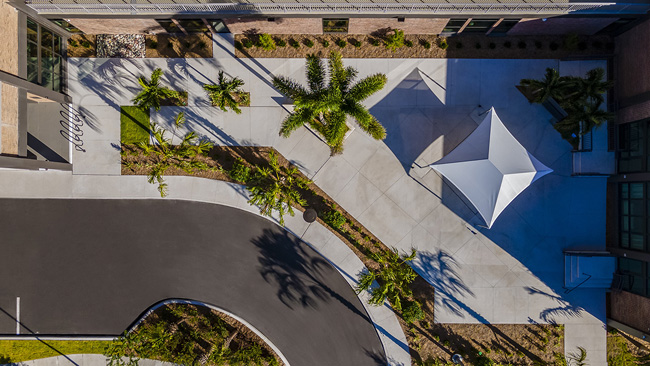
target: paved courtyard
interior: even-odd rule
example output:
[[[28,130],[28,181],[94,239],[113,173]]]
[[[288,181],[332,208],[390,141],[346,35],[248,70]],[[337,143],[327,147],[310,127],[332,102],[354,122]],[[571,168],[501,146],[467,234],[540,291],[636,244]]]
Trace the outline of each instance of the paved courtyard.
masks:
[[[365,102],[373,114],[387,127],[388,137],[381,143],[356,130],[347,138],[343,155],[330,157],[328,147],[304,127],[286,139],[278,136],[279,124],[287,114],[284,98],[270,86],[271,75],[283,75],[304,81],[304,59],[235,59],[231,40],[219,37],[215,42],[213,59],[70,59],[69,86],[76,108],[88,118],[82,138],[83,149],[72,150],[73,175],[119,175],[119,106],[128,104],[138,89],[136,77],[159,67],[165,71],[165,82],[175,88],[189,91],[189,107],[165,107],[151,115],[153,121],[168,125],[179,110],[184,110],[189,128],[219,144],[272,146],[293,162],[350,213],[388,245],[405,250],[413,246],[419,250],[415,268],[436,288],[435,319],[442,323],[511,323],[554,322],[566,324],[565,350],[572,352],[578,345],[587,348],[590,366],[605,365],[605,290],[578,289],[566,295],[563,287],[564,263],[563,250],[569,248],[605,249],[605,177],[573,177],[571,148],[549,124],[550,116],[540,105],[530,105],[514,86],[522,78],[540,78],[546,67],[559,67],[563,74],[580,74],[597,66],[604,66],[605,62],[562,62],[550,60],[345,59],[346,65],[358,68],[361,77],[378,72],[388,74],[388,85]],[[503,213],[490,230],[484,229],[474,209],[427,165],[443,157],[477,127],[476,113],[493,106],[509,130],[535,157],[555,171],[529,186]],[[243,114],[224,113],[210,106],[201,84],[215,82],[219,69],[245,80],[244,90],[251,92],[251,108],[243,108]],[[613,164],[613,156],[600,147],[599,153],[600,168]],[[175,186],[170,182],[170,195],[176,195]],[[596,133],[601,140],[604,129]],[[84,187],[91,191],[101,187]]]

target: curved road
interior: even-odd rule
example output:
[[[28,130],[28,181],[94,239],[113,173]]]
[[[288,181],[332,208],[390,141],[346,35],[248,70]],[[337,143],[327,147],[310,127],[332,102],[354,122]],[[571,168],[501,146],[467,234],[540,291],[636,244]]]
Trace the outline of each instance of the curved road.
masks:
[[[43,335],[119,335],[153,304],[168,298],[189,299],[215,305],[242,317],[268,337],[281,351],[292,366],[309,366],[378,365],[386,363],[382,346],[365,310],[352,289],[329,263],[300,240],[269,221],[247,212],[224,206],[182,201],[142,200],[25,200],[1,199],[0,204],[0,251],[4,260],[0,268],[0,334],[15,334],[16,296],[21,298],[20,319],[24,327],[20,334],[37,333]]]

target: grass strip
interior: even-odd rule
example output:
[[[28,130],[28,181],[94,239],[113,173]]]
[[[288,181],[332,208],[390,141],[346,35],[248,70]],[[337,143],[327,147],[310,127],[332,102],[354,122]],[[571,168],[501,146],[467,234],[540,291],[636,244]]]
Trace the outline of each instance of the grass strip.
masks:
[[[43,358],[63,355],[76,354],[103,354],[106,348],[112,341],[51,340],[0,340],[0,364],[14,363]]]
[[[140,142],[148,142],[150,134],[149,126],[150,122],[149,110],[144,110],[136,106],[121,106],[120,111],[121,139],[122,144],[134,144]]]

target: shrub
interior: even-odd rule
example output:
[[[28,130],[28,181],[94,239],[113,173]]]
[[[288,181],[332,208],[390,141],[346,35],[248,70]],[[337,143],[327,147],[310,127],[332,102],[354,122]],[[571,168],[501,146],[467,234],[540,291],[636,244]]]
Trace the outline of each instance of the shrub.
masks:
[[[446,39],[442,39],[439,43],[439,48],[443,49],[444,50],[448,48],[448,43]],[[428,43],[428,41],[424,41],[427,43]]]
[[[404,42],[405,40],[403,31],[398,29],[395,29],[392,34],[391,34],[386,37],[385,44],[386,48],[394,52],[395,50],[404,46]]]
[[[475,48],[477,49],[481,49],[482,46],[480,42],[476,42],[475,44]]]
[[[325,47],[326,48],[330,46],[330,44],[328,40],[323,40],[322,44],[324,48]]]
[[[258,47],[263,49],[267,51],[273,50],[276,48],[276,44],[274,40],[269,34],[265,33],[264,33],[259,36],[257,44]]]
[[[291,39],[289,42],[290,46],[294,48],[294,49],[298,49],[300,48],[300,44],[297,40]]]
[[[542,49],[543,45],[541,41],[537,40],[539,41],[535,41],[534,43],[536,48],[538,49]]]
[[[461,49],[463,46],[462,42],[456,42],[456,47],[457,49]]]
[[[425,40],[424,42],[423,40],[422,46],[426,49],[430,49],[431,47],[431,43],[429,41]],[[446,42],[445,45],[446,46],[447,46]]]
[[[157,41],[153,40],[152,40],[149,45],[150,48],[152,49],[156,49],[158,45]]]
[[[521,49],[525,49],[526,47],[527,46],[525,41],[519,41],[518,44],[518,48]]]
[[[404,319],[408,324],[412,324],[413,322],[418,321],[424,319],[424,313],[420,305],[417,301],[407,300],[403,306],[402,315]]]
[[[559,47],[559,46],[556,42],[552,42],[549,44],[549,48],[554,51],[558,49]]]
[[[474,364],[476,366],[491,366],[495,364],[495,362],[486,356],[484,355],[480,355],[475,359]]]
[[[308,48],[312,48],[314,46],[314,42],[310,39],[306,39],[304,43]]]
[[[81,42],[81,46],[85,48],[90,48],[91,46],[90,42],[86,40],[84,40]]]
[[[168,41],[167,46],[167,48],[173,48],[173,43],[170,41]]]
[[[76,47],[78,46],[78,42],[77,41],[72,39],[68,39],[68,44],[72,47]]]
[[[184,44],[185,48],[189,49],[191,47],[191,43],[188,41],[186,41],[182,44]]]
[[[341,48],[342,48],[346,47],[347,43],[345,40],[341,39],[340,39],[335,43]]]
[[[203,50],[204,49],[208,46],[207,45],[205,41],[201,40],[200,42],[199,40],[198,47]]]
[[[287,45],[286,41],[285,41],[282,39],[277,39],[276,41],[276,45],[279,47],[285,47]]]
[[[504,41],[504,47],[509,48],[511,48],[512,44],[510,41],[506,41],[505,43]]]
[[[369,41],[371,45],[375,46],[379,46],[380,44],[380,43],[379,39],[373,38],[372,37]]]
[[[361,48],[362,44],[360,41],[357,40],[353,42],[354,47],[358,49]]]
[[[234,180],[238,182],[245,183],[250,180],[251,173],[251,169],[245,165],[243,159],[238,158],[236,162],[234,163],[232,168],[228,173],[229,177]]]
[[[490,49],[494,49],[496,48],[496,44],[494,42],[490,42],[488,46]]]
[[[405,40],[404,44],[406,45],[404,46],[411,48],[413,46],[413,42],[410,40]]]
[[[337,210],[337,206],[333,205],[331,209],[323,215],[322,220],[327,224],[333,228],[337,230],[341,230],[346,221],[345,217]]]
[[[242,43],[245,48],[249,48],[253,47],[254,44],[252,40],[247,38],[245,39],[244,39]]]
[[[570,33],[572,34],[568,34],[564,39],[564,42],[563,47],[567,50],[571,51],[576,49],[578,46],[579,39],[577,34],[575,33]]]

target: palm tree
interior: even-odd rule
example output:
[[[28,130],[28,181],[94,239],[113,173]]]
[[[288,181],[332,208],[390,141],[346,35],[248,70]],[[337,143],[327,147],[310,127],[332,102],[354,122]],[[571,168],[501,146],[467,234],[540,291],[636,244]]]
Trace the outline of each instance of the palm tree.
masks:
[[[544,79],[540,80],[530,79],[522,79],[519,83],[523,86],[529,88],[533,96],[532,102],[537,103],[544,103],[548,98],[553,98],[561,104],[567,90],[569,78],[567,77],[561,77],[556,69],[551,68],[547,68]]]
[[[204,85],[203,88],[207,91],[213,105],[218,106],[222,111],[227,112],[228,108],[232,109],[236,113],[240,115],[241,111],[238,107],[239,102],[234,98],[232,93],[238,93],[242,97],[243,91],[239,88],[244,85],[244,81],[236,77],[231,79],[223,75],[225,74],[220,70],[218,78],[218,83],[214,85]],[[241,98],[240,102],[242,102]]]
[[[574,133],[576,136],[585,134],[589,132],[594,128],[609,120],[613,120],[615,118],[615,114],[601,109],[600,110],[601,102],[588,101],[586,102],[580,102],[572,104],[566,107],[568,115],[565,119],[555,124],[555,127],[558,131],[563,132]]]
[[[306,60],[306,71],[308,83],[307,88],[288,78],[280,76],[273,78],[273,84],[281,92],[293,100],[295,107],[295,111],[283,121],[280,132],[281,136],[287,137],[294,131],[303,125],[308,124],[321,135],[329,146],[333,155],[342,152],[345,134],[349,129],[346,124],[347,115],[354,118],[361,129],[369,134],[374,138],[380,140],[385,138],[386,132],[384,128],[369,112],[361,102],[384,87],[387,80],[385,74],[375,74],[365,78],[354,84],[354,80],[358,71],[350,67],[344,68],[341,54],[337,52],[331,52],[329,58],[328,67],[329,81],[326,85],[326,73],[324,62],[315,55],[309,55]]]
[[[368,303],[378,306],[382,305],[387,298],[396,310],[402,310],[404,300],[406,306],[411,307],[415,300],[409,300],[413,295],[408,285],[413,282],[417,275],[407,262],[412,261],[416,255],[416,251],[414,248],[409,255],[405,254],[400,255],[397,250],[393,248],[392,250],[385,250],[379,253],[373,252],[368,256],[379,264],[379,269],[363,273],[360,277],[359,283],[356,287],[357,293],[367,290],[370,290],[371,297]],[[373,283],[376,279],[378,283],[378,287],[372,288]]]
[[[164,99],[180,99],[179,93],[168,88],[160,85],[160,78],[163,74],[162,69],[158,68],[153,71],[151,76],[151,80],[147,80],[144,76],[138,77],[138,82],[142,87],[142,89],[132,100],[135,104],[143,109],[148,110],[153,107],[157,112],[160,108],[160,101]]]
[[[567,91],[569,91],[566,96],[569,101],[575,98],[587,100],[600,104],[604,102],[603,94],[613,87],[613,81],[603,81],[605,74],[605,70],[602,68],[596,68],[587,72],[586,77],[582,78],[577,77],[571,78],[567,84]]]
[[[275,154],[272,151],[269,155],[269,167],[256,167],[252,175],[247,183],[247,189],[251,192],[249,204],[260,206],[260,214],[271,217],[274,210],[279,212],[279,223],[284,226],[284,215],[288,213],[289,215],[294,216],[293,205],[306,205],[306,201],[299,193],[298,188],[304,189],[312,182],[300,176],[297,168],[293,167],[288,168],[280,165]]]

